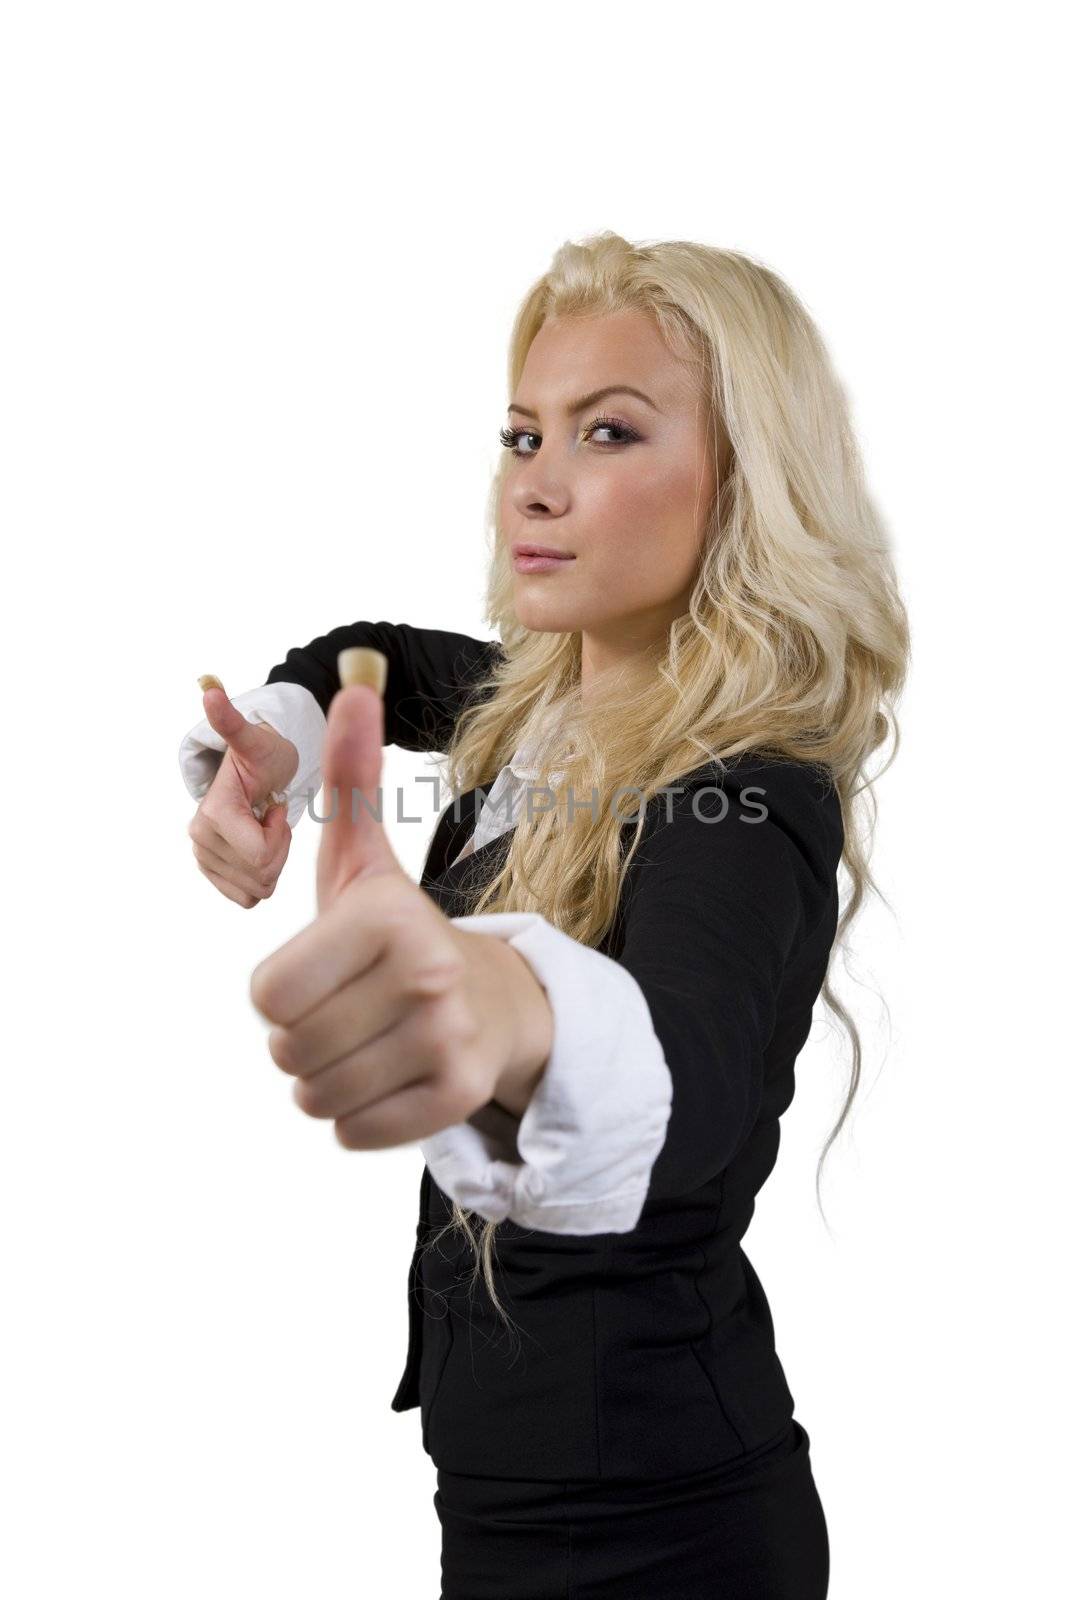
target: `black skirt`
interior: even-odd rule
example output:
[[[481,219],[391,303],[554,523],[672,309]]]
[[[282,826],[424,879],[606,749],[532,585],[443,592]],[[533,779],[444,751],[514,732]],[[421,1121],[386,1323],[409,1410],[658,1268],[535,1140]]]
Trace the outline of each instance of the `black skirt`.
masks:
[[[438,1470],[434,1503],[442,1529],[442,1600],[702,1600],[826,1600],[829,1578],[829,1542],[823,1508],[812,1474],[807,1433],[795,1419],[773,1441],[739,1461],[702,1474],[646,1482],[582,1480],[561,1482],[477,1477]]]

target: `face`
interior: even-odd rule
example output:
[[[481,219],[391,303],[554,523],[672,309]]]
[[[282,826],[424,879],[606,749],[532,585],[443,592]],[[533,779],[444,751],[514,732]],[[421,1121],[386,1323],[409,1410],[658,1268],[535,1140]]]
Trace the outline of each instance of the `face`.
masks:
[[[667,348],[653,319],[644,311],[628,310],[604,316],[548,319],[532,342],[508,418],[512,456],[502,496],[503,531],[510,551],[516,616],[531,631],[583,632],[583,687],[602,669],[665,639],[670,622],[685,611],[698,566],[705,523],[717,486],[713,444],[705,438],[705,414],[697,387],[685,366]],[[518,554],[526,544],[562,552],[563,558],[539,563]],[[628,384],[646,396],[610,391],[572,411],[583,396]]]

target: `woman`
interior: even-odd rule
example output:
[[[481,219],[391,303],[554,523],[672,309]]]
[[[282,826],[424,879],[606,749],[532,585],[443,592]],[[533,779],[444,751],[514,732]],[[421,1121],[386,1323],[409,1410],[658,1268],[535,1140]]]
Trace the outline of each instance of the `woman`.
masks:
[[[340,1140],[357,1149],[418,1138],[425,1160],[410,1289],[410,1347],[394,1410],[421,1405],[424,1444],[437,1466],[444,1596],[825,1597],[830,1567],[826,1523],[761,1285],[740,1244],[777,1153],[780,1124],[819,993],[844,1017],[826,978],[831,955],[870,881],[858,808],[866,761],[887,736],[907,667],[908,633],[884,530],[867,494],[841,388],[809,315],[778,276],[740,254],[677,241],[637,248],[612,233],[564,246],[518,310],[509,353],[511,403],[494,495],[495,527],[487,612],[500,641],[381,622],[344,625],[289,653],[260,687],[234,699],[207,689],[204,720],[182,741],[182,772],[201,805],[190,827],[200,867],[226,896],[250,907],[273,891],[295,822],[325,775],[328,791],[374,790],[382,742],[444,754],[455,803],[440,814],[418,889],[402,886],[380,823],[341,815],[324,828],[319,865],[321,923],[358,941],[366,921],[336,922],[353,882],[372,921],[399,905],[414,918],[420,952],[450,947],[472,1043],[463,1091],[425,1117],[393,1115],[385,1087],[414,1082],[425,1062],[390,1051],[319,985],[318,1037],[298,1044],[297,1003],[327,959],[303,934],[257,970],[253,996],[282,1027],[271,1047],[309,1113],[334,1117]],[[338,653],[354,645],[380,650],[389,666],[377,723],[365,689],[340,689]],[[839,920],[838,863],[850,873],[853,895]]]

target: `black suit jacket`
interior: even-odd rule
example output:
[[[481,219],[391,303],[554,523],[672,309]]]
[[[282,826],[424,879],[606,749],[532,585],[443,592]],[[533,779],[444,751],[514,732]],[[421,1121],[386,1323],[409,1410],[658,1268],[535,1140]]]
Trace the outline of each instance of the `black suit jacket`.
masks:
[[[779,1120],[794,1096],[794,1061],[808,1036],[838,920],[837,870],[843,842],[839,798],[823,767],[760,754],[728,761],[726,777],[704,765],[680,780],[681,794],[655,797],[602,952],[620,961],[642,987],[672,1075],[674,1104],[639,1222],[632,1232],[579,1236],[534,1231],[505,1220],[495,1232],[495,1284],[519,1333],[505,1329],[479,1277],[471,1287],[472,1252],[461,1232],[426,1245],[451,1217],[451,1204],[424,1166],[409,1283],[409,1349],[392,1409],[421,1408],[423,1444],[437,1466],[460,1473],[546,1479],[667,1477],[700,1472],[748,1455],[789,1423],[794,1404],[778,1354],[767,1297],[740,1243],[779,1149]],[[266,680],[298,682],[313,692],[325,713],[338,687],[336,654],[350,645],[371,645],[386,654],[385,740],[411,750],[442,751],[501,648],[496,641],[384,622],[356,622],[290,651]],[[509,848],[510,831],[457,864],[456,857],[475,826],[474,789],[441,811],[420,882],[450,917],[471,910],[471,884]]]

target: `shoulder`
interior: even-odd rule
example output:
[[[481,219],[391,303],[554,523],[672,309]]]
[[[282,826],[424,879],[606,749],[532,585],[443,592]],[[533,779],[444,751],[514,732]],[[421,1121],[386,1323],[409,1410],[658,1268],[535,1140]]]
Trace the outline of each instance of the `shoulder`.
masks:
[[[679,814],[694,818],[685,831],[688,838],[699,839],[698,828],[732,820],[735,826],[744,827],[767,820],[790,835],[805,853],[814,849],[834,857],[835,867],[843,841],[843,823],[839,797],[832,773],[824,764],[758,752],[700,765],[657,792],[648,806],[646,828],[653,833]]]
[[[837,872],[843,845],[842,813],[833,776],[824,765],[759,752],[701,765],[657,791],[646,807],[644,827],[632,860],[635,888],[688,876],[709,891],[718,885],[777,893],[792,884],[809,917],[822,915],[827,898],[837,894]]]

